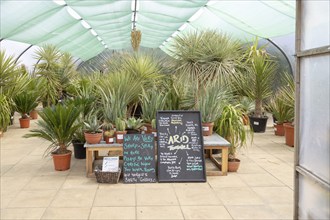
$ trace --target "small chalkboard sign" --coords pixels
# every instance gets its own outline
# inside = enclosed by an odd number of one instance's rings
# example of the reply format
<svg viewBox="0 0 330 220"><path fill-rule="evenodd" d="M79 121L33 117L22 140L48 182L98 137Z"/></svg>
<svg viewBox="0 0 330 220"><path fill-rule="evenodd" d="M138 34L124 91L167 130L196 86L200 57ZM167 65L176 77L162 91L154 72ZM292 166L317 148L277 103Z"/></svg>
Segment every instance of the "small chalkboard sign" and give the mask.
<svg viewBox="0 0 330 220"><path fill-rule="evenodd" d="M201 121L201 116L199 111L157 111L157 129L158 143L157 147L158 155L158 178L159 182L205 182L206 180L205 162L204 158L203 141Z"/></svg>
<svg viewBox="0 0 330 220"><path fill-rule="evenodd" d="M123 149L123 179L124 183L139 183L156 182L156 172L154 138L154 134L127 134L124 136Z"/></svg>

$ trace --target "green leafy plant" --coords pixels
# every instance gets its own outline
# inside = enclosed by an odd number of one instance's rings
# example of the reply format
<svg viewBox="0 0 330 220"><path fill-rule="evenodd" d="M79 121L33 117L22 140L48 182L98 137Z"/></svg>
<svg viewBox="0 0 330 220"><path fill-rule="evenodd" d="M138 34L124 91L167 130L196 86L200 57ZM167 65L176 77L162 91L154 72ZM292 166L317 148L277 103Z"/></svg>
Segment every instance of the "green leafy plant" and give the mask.
<svg viewBox="0 0 330 220"><path fill-rule="evenodd" d="M153 119L151 122L152 129L156 129L157 128L156 125L156 119Z"/></svg>
<svg viewBox="0 0 330 220"><path fill-rule="evenodd" d="M30 93L24 92L20 94L19 94L14 97L15 109L15 110L21 114L22 118L28 118L28 113L32 111L33 109L37 107L38 103L37 101L39 97L34 93Z"/></svg>
<svg viewBox="0 0 330 220"><path fill-rule="evenodd" d="M115 133L115 131L113 130L108 130L104 132L104 136L109 137L113 137Z"/></svg>
<svg viewBox="0 0 330 220"><path fill-rule="evenodd" d="M70 145L73 136L75 132L79 127L79 125L75 124L76 120L79 116L80 112L76 107L71 105L67 106L59 105L48 107L44 108L42 112L38 113L43 120L37 121L38 129L32 129L30 133L23 136L27 138L34 137L38 137L46 140L50 142L49 146L45 152L45 154L51 153L62 154L68 153L67 147Z"/></svg>
<svg viewBox="0 0 330 220"><path fill-rule="evenodd" d="M141 127L142 127L143 123L143 120L139 118L137 119L133 117L131 117L125 120L126 126L128 129L132 129L137 130Z"/></svg>
<svg viewBox="0 0 330 220"><path fill-rule="evenodd" d="M243 114L247 115L248 114L253 111L254 107L255 107L254 102L255 101L245 96L244 96L239 99L239 106Z"/></svg>
<svg viewBox="0 0 330 220"><path fill-rule="evenodd" d="M229 160L235 159L236 157L236 153L238 149L246 145L247 138L249 134L250 134L252 138L253 133L247 129L249 129L250 128L244 126L244 124L242 118L242 113L239 107L239 106L226 105L223 109L222 112L221 116L217 122L217 133L231 143L231 147L229 149Z"/></svg>
<svg viewBox="0 0 330 220"><path fill-rule="evenodd" d="M117 118L115 123L116 127L116 130L119 131L125 131L126 127L126 125L125 120L121 119L122 118Z"/></svg>
<svg viewBox="0 0 330 220"><path fill-rule="evenodd" d="M11 112L9 104L5 96L1 93L0 94L0 131L6 131L7 127L9 124L10 120L10 116Z"/></svg>
<svg viewBox="0 0 330 220"><path fill-rule="evenodd" d="M166 98L167 94L163 93L165 92L157 91L156 87L151 89L147 91L145 90L144 89L140 97L140 100L142 112L142 118L145 123L151 123L152 119L156 118L156 112L159 110L164 110L166 102Z"/></svg>
<svg viewBox="0 0 330 220"><path fill-rule="evenodd" d="M280 97L282 97L285 102L285 104L288 108L287 113L288 114L287 119L289 122L293 122L294 120L295 102L295 87L294 80L292 75L286 72L282 74L284 75L283 76L282 81L283 79L282 85L279 90L278 92L279 92Z"/></svg>
<svg viewBox="0 0 330 220"><path fill-rule="evenodd" d="M94 113L90 113L92 114L88 115L83 123L84 123L84 128L85 132L93 134L97 133L101 133L103 132L99 129L103 126L99 124L97 117Z"/></svg>
<svg viewBox="0 0 330 220"><path fill-rule="evenodd" d="M294 111L289 107L291 106L287 105L284 97L282 92L279 92L275 94L275 95L269 102L267 105L267 106L269 110L273 115L275 117L277 125L278 124L282 124L285 122L287 122L292 121L292 120L294 116Z"/></svg>

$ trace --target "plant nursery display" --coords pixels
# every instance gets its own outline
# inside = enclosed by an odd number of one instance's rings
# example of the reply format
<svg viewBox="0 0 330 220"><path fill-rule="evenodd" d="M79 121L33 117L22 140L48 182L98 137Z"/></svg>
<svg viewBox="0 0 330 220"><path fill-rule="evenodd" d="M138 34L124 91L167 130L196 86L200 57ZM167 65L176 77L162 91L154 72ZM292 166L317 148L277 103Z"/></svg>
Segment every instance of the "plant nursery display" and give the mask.
<svg viewBox="0 0 330 220"><path fill-rule="evenodd" d="M116 143L123 143L124 137L124 135L128 132L124 129L126 129L126 125L125 120L118 118L117 118L115 123L116 127L116 133L115 131L116 139Z"/></svg>
<svg viewBox="0 0 330 220"><path fill-rule="evenodd" d="M88 115L83 123L84 123L84 135L85 139L88 144L99 144L102 139L103 134L101 129L102 125L99 124L97 117L95 113L90 113L90 115Z"/></svg>
<svg viewBox="0 0 330 220"><path fill-rule="evenodd" d="M59 105L54 106L45 108L39 114L42 119L37 122L38 128L36 129L32 129L29 133L23 136L28 138L35 137L41 138L49 141L49 146L45 151L45 155L51 154L53 158L55 170L62 171L70 169L71 157L72 152L67 149L71 142L74 134L80 125L76 124L75 122L79 116L80 111L76 107L72 105L67 106Z"/></svg>
<svg viewBox="0 0 330 220"><path fill-rule="evenodd" d="M38 101L38 95L37 97L35 93L22 92L14 97L15 109L15 110L21 114L21 118L19 120L21 129L22 128L29 128L30 126L30 118L28 115L32 110L36 108L38 104L37 99Z"/></svg>

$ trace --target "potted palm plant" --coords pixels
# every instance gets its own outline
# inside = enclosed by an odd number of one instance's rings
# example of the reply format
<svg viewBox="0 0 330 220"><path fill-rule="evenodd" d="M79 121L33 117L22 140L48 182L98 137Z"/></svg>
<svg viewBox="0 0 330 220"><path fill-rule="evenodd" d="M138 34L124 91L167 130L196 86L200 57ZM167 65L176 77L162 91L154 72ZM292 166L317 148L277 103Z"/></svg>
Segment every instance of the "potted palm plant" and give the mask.
<svg viewBox="0 0 330 220"><path fill-rule="evenodd" d="M32 129L30 133L23 136L27 138L34 137L38 137L46 140L50 142L49 147L45 150L45 155L51 153L54 163L55 170L60 171L69 170L71 161L71 156L72 152L66 148L70 145L73 136L75 132L80 126L75 123L79 115L79 109L72 105L67 106L59 105L55 106L49 107L44 108L42 112L39 113L39 115L43 120L38 121L37 124L39 128L37 129Z"/></svg>
<svg viewBox="0 0 330 220"><path fill-rule="evenodd" d="M231 143L229 150L228 163L228 172L235 172L239 169L240 161L236 156L237 150L242 147L246 145L247 138L249 134L253 135L253 133L248 131L250 129L245 127L242 118L242 112L239 106L228 105L223 108L222 113L220 118L217 122L217 133Z"/></svg>
<svg viewBox="0 0 330 220"><path fill-rule="evenodd" d="M30 119L28 115L33 109L37 107L38 103L37 101L39 97L32 93L22 92L14 97L15 109L15 110L21 114L21 118L19 119L21 128L29 128L30 126Z"/></svg>
<svg viewBox="0 0 330 220"><path fill-rule="evenodd" d="M265 132L268 118L264 113L264 103L273 93L272 88L272 84L274 80L274 77L277 66L267 55L257 53L248 58L248 66L245 72L237 75L235 82L235 84L239 90L247 96L255 101L255 107L253 113L249 115L250 124L254 132Z"/></svg>
<svg viewBox="0 0 330 220"><path fill-rule="evenodd" d="M93 113L91 113L85 120L83 123L84 123L84 129L85 127L84 135L85 139L88 144L99 144L102 139L102 130L100 129L102 126L103 125L99 125L99 123L97 119L97 116Z"/></svg>
<svg viewBox="0 0 330 220"><path fill-rule="evenodd" d="M123 143L124 135L128 132L124 129L126 129L126 125L125 120L118 118L116 120L115 126L116 124L116 133L115 131L116 139L116 143Z"/></svg>

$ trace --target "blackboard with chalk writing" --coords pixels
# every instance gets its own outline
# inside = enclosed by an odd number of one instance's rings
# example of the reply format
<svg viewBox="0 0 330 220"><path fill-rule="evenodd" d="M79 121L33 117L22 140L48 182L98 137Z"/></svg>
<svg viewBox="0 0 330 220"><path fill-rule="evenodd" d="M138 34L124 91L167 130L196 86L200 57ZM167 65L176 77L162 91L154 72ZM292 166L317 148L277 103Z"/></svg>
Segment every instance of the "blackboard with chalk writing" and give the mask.
<svg viewBox="0 0 330 220"><path fill-rule="evenodd" d="M158 174L158 178L159 182L205 182L206 180L205 162L204 158L203 141L201 122L201 116L199 111L157 111L157 134L158 140L157 144Z"/></svg>
<svg viewBox="0 0 330 220"><path fill-rule="evenodd" d="M154 135L152 134L128 134L124 136L123 149L123 179L124 183L139 183L156 182L156 165L155 158Z"/></svg>

